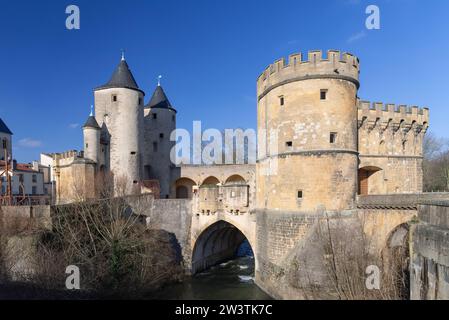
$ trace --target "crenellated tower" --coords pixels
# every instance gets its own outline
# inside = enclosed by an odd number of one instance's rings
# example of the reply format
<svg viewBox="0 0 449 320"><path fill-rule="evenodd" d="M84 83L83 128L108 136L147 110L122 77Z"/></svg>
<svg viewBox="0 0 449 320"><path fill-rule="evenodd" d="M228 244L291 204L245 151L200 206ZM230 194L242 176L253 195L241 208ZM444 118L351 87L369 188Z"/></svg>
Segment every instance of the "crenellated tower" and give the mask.
<svg viewBox="0 0 449 320"><path fill-rule="evenodd" d="M363 195L370 194L380 194L403 193L422 192L422 185L423 173L422 168L423 146L423 140L428 127L429 119L429 109L415 106L375 103L364 101L358 101L358 127L360 162L359 169L359 188L358 193Z"/></svg>
<svg viewBox="0 0 449 320"><path fill-rule="evenodd" d="M288 61L281 59L268 67L260 76L257 81L258 113L258 141L259 149L257 169L257 208L281 212L295 211L312 212L318 209L337 210L352 208L357 190L358 153L357 146L357 93L359 86L359 59L348 53L330 50L324 58L322 51L309 51L306 60L301 53L290 55Z"/></svg>

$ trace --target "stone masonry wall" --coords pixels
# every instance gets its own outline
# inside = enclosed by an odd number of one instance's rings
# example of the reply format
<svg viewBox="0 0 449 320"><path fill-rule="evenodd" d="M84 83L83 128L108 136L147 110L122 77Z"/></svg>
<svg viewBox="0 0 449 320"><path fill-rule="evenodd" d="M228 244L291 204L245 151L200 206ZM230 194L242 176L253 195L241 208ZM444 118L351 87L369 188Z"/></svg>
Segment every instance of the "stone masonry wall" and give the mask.
<svg viewBox="0 0 449 320"><path fill-rule="evenodd" d="M96 119L100 127L110 135L110 153L109 157L111 170L114 175L115 183L121 185L126 182L127 194L135 194L140 191L140 187L138 183L141 179L143 148L143 93L139 91L123 88L112 88L95 91ZM113 101L113 96L116 96L117 101Z"/></svg>
<svg viewBox="0 0 449 320"><path fill-rule="evenodd" d="M342 54L338 51L330 50L325 59L321 51L309 51L307 60L300 54L290 56L287 64L284 59L276 61L257 80L258 118L258 134L257 193L257 209L312 212L323 207L327 210L344 210L353 208L357 185L358 156L357 151L357 105L356 97L359 84L359 66L357 58L349 54Z"/></svg>
<svg viewBox="0 0 449 320"><path fill-rule="evenodd" d="M192 201L187 199L154 199L152 195L144 195L140 196L127 197L127 202L133 210L135 214L141 215L147 217L146 222L149 227L155 229L161 229L173 234L176 238L177 244L173 244L179 246L185 266L188 268L191 261L191 250L190 241L192 214Z"/></svg>
<svg viewBox="0 0 449 320"><path fill-rule="evenodd" d="M411 238L411 270L410 275L411 295L411 299L416 300L445 300L449 299L449 201L428 201L419 206L419 214L418 212L419 223L413 227Z"/></svg>
<svg viewBox="0 0 449 320"><path fill-rule="evenodd" d="M155 108L148 108L144 110L144 128L143 163L143 168L142 179L146 180L151 179L155 179L159 181L160 185L160 197L163 199L169 197L172 184L179 177L175 174L180 172L173 169L175 164L170 160L171 151L176 142L170 140L170 135L176 128L176 113L173 109Z"/></svg>
<svg viewBox="0 0 449 320"><path fill-rule="evenodd" d="M258 266L255 277L256 284L270 295L276 299L308 299L307 295L312 284L319 294L319 299L333 299L334 293L329 283L328 272L324 264L325 254L323 250L323 239L318 234L318 230L323 230L328 216L330 229L334 230L344 225L349 243L353 243L351 230L361 230L356 210L349 211L329 212L320 211L309 213L305 212L301 213L296 212L284 213L265 211L257 213L257 227L256 231L257 241L257 256Z"/></svg>

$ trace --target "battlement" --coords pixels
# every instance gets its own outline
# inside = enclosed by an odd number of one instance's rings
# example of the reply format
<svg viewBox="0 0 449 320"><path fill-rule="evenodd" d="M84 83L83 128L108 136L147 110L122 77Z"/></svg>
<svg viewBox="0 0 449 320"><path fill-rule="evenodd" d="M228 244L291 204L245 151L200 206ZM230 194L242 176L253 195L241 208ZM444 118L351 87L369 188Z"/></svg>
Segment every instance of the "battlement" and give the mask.
<svg viewBox="0 0 449 320"><path fill-rule="evenodd" d="M391 125L398 128L401 126L404 127L409 127L415 124L417 128L421 128L427 129L429 121L429 108L420 108L417 106L413 106L389 104L385 104L378 102L373 103L366 101L358 101L358 119L360 127L365 123Z"/></svg>
<svg viewBox="0 0 449 320"><path fill-rule="evenodd" d="M54 153L50 155L53 157L53 160L59 160L72 159L76 158L80 156L80 153L76 150L72 150L68 151L60 153Z"/></svg>
<svg viewBox="0 0 449 320"><path fill-rule="evenodd" d="M301 52L292 54L288 57L288 61L284 58L278 60L268 66L258 78L257 83L258 96L262 95L267 90L281 83L304 79L323 78L334 78L345 79L353 82L359 87L359 59L350 53L342 53L337 50L328 50L325 58L323 52L319 50L309 51L305 59Z"/></svg>

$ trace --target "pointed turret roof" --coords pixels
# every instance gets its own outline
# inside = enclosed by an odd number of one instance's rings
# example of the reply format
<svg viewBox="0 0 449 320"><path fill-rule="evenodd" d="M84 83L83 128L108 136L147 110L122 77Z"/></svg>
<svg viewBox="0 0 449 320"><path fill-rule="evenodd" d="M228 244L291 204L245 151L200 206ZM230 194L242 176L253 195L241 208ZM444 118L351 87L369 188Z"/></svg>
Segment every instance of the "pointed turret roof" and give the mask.
<svg viewBox="0 0 449 320"><path fill-rule="evenodd" d="M83 127L84 128L88 127L97 129L101 129L96 120L94 116L94 107L95 106L91 105L91 111L89 116L86 122Z"/></svg>
<svg viewBox="0 0 449 320"><path fill-rule="evenodd" d="M84 128L88 127L97 129L101 129L98 123L93 115L90 115L87 120L83 127Z"/></svg>
<svg viewBox="0 0 449 320"><path fill-rule="evenodd" d="M155 90L150 101L146 106L146 108L167 108L176 111L172 106L165 93L162 87L163 86L158 85Z"/></svg>
<svg viewBox="0 0 449 320"><path fill-rule="evenodd" d="M96 88L95 90L98 90L112 88L124 88L136 90L140 91L144 93L139 87L135 80L133 75L126 61L123 56L119 64L113 74L110 80L104 85Z"/></svg>
<svg viewBox="0 0 449 320"><path fill-rule="evenodd" d="M1 118L0 119L0 131L1 133L5 133L11 135L13 134Z"/></svg>

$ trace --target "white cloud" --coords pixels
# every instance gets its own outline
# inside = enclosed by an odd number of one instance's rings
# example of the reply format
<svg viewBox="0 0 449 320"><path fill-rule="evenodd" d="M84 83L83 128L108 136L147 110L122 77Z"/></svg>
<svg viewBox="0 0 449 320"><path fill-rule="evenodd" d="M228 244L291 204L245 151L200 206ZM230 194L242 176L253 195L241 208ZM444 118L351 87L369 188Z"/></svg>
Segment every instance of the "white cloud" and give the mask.
<svg viewBox="0 0 449 320"><path fill-rule="evenodd" d="M36 140L29 138L25 138L18 141L19 146L24 147L30 148L34 148L42 146L42 142L38 140Z"/></svg>
<svg viewBox="0 0 449 320"><path fill-rule="evenodd" d="M79 123L71 123L73 124L69 124L69 128L74 129L78 128L79 127Z"/></svg>
<svg viewBox="0 0 449 320"><path fill-rule="evenodd" d="M347 39L347 43L351 43L359 40L367 36L366 32L363 30L351 36Z"/></svg>

